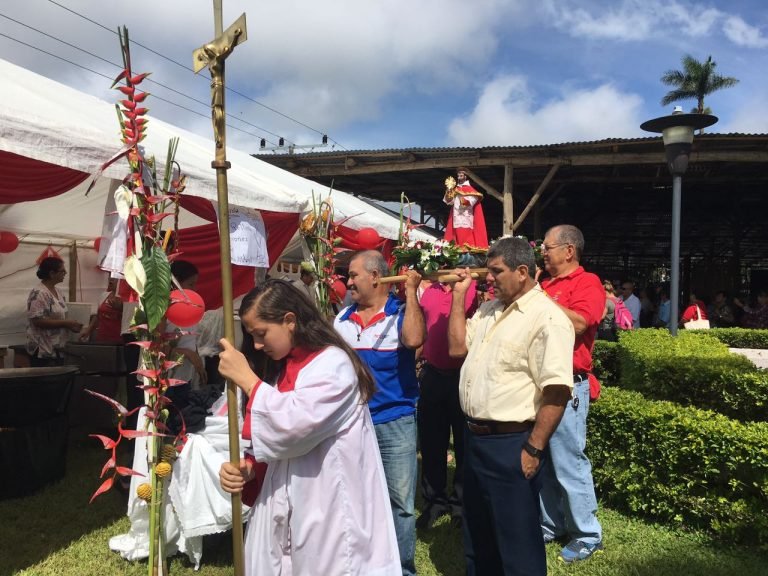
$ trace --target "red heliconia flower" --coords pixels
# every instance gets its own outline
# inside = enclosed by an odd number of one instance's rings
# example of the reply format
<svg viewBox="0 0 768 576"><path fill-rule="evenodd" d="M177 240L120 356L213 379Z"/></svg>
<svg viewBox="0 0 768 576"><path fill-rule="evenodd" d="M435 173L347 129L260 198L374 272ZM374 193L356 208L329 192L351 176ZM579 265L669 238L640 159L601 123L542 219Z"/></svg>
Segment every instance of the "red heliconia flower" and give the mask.
<svg viewBox="0 0 768 576"><path fill-rule="evenodd" d="M146 72L148 73L143 73L129 78L128 81L129 81L131 85L135 86L141 83L144 79L150 75L150 73Z"/></svg>

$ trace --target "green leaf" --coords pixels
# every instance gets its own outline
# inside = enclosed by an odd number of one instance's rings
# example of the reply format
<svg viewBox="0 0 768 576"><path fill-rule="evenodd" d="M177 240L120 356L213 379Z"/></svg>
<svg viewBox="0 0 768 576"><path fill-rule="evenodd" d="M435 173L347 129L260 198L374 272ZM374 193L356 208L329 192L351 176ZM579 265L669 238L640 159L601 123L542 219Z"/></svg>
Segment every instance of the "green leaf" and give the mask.
<svg viewBox="0 0 768 576"><path fill-rule="evenodd" d="M154 330L163 318L170 301L171 275L170 266L165 253L162 249L153 245L149 250L145 252L141 260L147 276L145 291L142 300L143 307L146 312L149 331Z"/></svg>

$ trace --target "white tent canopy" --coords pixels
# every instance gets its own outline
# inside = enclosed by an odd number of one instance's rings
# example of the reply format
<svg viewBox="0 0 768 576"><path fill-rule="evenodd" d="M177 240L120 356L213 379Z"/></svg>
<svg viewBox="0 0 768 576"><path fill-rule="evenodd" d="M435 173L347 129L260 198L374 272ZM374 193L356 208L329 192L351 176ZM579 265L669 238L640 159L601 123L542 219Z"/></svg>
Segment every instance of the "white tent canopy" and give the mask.
<svg viewBox="0 0 768 576"><path fill-rule="evenodd" d="M0 150L56 165L92 174L120 148L119 127L114 105L78 91L0 59ZM4 296L0 304L0 344L23 342L26 323L24 310L27 293L36 284L34 260L44 247L33 242L55 244L66 263L73 241L82 247L101 235L107 199L130 170L124 158L105 170L87 197L85 193L91 179L57 196L42 200L0 205L0 230L15 232L25 240L13 254L0 254L0 289ZM277 212L300 213L310 209L313 195L327 197L327 188L259 160L246 153L229 148L226 156L232 165L228 173L229 200L232 205ZM216 173L211 167L214 151L213 141L152 118L143 145L148 154L155 154L158 174L163 174L168 142L173 136L180 139L176 159L188 178L185 194L216 201ZM399 227L397 218L341 191L334 190L332 196L336 219L355 216L345 224L354 229L373 226L382 237L397 239ZM105 274L97 271L95 251L78 250L78 295L74 299L94 303L106 284ZM192 214L182 210L179 225L183 228L205 223ZM425 233L417 231L411 236L429 238Z"/></svg>
<svg viewBox="0 0 768 576"><path fill-rule="evenodd" d="M0 150L92 174L119 148L119 128L114 105L100 100L0 59ZM2 229L27 234L38 234L75 239L91 239L101 234L101 217L110 185L120 181L129 171L126 160L113 163L105 172L87 198L83 193L89 181L58 198L4 207L0 219ZM279 212L303 212L311 207L312 195L325 197L329 192L326 187L283 170L230 147L226 158L233 164L228 173L229 202L233 205ZM211 167L214 151L213 141L156 119L151 119L143 145L148 154L155 154L159 174L163 173L168 141L173 137L181 138L176 159L188 179L185 194L215 201L217 196L215 171ZM374 227L382 237L396 239L399 231L398 219L342 191L334 191L332 195L336 219L356 216L346 224L351 228Z"/></svg>
<svg viewBox="0 0 768 576"><path fill-rule="evenodd" d="M116 111L113 105L1 60L0 75L3 87L0 96L0 149L30 158L88 173L94 173L120 146ZM110 186L114 181L121 181L129 172L127 163L124 159L108 167L87 199L82 193L91 179L65 196L41 201L41 207L16 205L0 218L3 228L24 233L45 233L64 238L94 238L100 235L105 200ZM163 174L168 141L173 137L180 137L176 160L188 176L187 194L216 201L216 177L211 165L215 148L211 141L153 118L149 124L146 138L142 143L147 153L156 155L158 174ZM281 212L300 212L307 208L306 196L252 168L252 157L242 152L231 150L227 154L233 168L228 172L230 204ZM102 213L96 218L90 218L89 208Z"/></svg>

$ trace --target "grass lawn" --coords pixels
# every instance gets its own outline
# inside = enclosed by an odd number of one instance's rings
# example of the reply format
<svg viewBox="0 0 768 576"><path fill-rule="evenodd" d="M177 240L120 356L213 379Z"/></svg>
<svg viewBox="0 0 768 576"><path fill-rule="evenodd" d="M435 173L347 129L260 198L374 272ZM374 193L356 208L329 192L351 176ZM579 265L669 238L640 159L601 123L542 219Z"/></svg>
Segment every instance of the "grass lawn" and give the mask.
<svg viewBox="0 0 768 576"><path fill-rule="evenodd" d="M88 506L88 499L100 482L97 476L106 455L96 441L85 438L83 431L74 431L70 444L68 473L63 481L27 498L0 501L0 575L53 575L93 576L106 574L143 575L147 573L146 562L129 563L110 551L107 544L109 537L128 531L129 524L125 515L125 496L115 491L105 494ZM600 576L762 576L768 573L768 553L746 548L737 548L714 541L702 534L682 532L630 518L612 510L602 508L600 514L604 529L606 549L604 553L580 565L568 566L557 560L558 544L548 545L549 573L553 575L578 574ZM442 575L457 576L464 573L460 532L444 517L433 529L419 534L417 549L417 568L420 576ZM227 534L205 539L203 565L198 573L185 558L177 555L170 563L170 573L174 576L186 575L215 576L231 575L231 544Z"/></svg>

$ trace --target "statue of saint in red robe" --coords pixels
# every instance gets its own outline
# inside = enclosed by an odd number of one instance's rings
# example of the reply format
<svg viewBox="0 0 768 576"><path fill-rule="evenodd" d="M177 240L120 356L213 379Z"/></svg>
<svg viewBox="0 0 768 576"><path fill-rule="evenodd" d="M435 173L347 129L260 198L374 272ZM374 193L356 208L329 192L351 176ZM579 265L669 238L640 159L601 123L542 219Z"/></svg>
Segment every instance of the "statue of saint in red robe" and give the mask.
<svg viewBox="0 0 768 576"><path fill-rule="evenodd" d="M446 190L443 201L451 207L445 231L444 239L448 241L454 241L457 245L485 249L489 246L484 215L481 204L483 196L470 183L464 170L458 169L457 174L457 181L450 177L446 180Z"/></svg>

